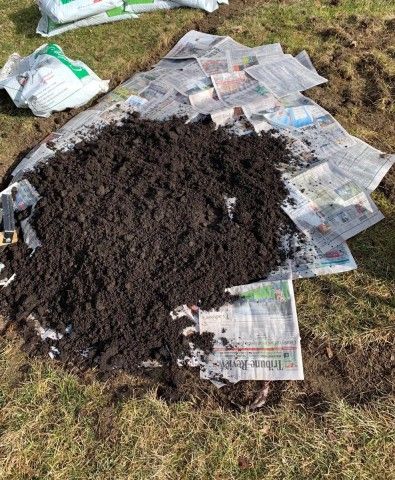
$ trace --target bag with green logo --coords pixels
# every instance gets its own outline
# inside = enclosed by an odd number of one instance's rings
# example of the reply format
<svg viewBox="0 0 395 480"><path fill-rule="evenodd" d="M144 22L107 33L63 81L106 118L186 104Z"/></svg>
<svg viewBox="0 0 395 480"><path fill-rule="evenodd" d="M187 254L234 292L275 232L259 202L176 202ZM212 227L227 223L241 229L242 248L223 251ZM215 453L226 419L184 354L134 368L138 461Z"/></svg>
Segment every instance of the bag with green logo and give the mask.
<svg viewBox="0 0 395 480"><path fill-rule="evenodd" d="M72 60L65 56L61 48L55 44L45 44L27 57L23 58L16 54L11 55L5 65L0 71L0 89L4 88L8 93L17 107L30 108L35 116L49 117L52 112L79 107L85 104L98 94L108 91L108 81L103 81L87 66L82 62Z"/></svg>
<svg viewBox="0 0 395 480"><path fill-rule="evenodd" d="M36 32L37 33L44 37L49 37L82 27L91 26L128 19L139 17L134 13L125 11L123 6L119 7L116 7L96 15L71 22L63 24L54 22L51 18L46 15L42 16L37 27Z"/></svg>
<svg viewBox="0 0 395 480"><path fill-rule="evenodd" d="M66 23L99 14L115 7L119 7L123 6L123 0L38 0L38 6L43 15L47 16L53 21L57 23Z"/></svg>

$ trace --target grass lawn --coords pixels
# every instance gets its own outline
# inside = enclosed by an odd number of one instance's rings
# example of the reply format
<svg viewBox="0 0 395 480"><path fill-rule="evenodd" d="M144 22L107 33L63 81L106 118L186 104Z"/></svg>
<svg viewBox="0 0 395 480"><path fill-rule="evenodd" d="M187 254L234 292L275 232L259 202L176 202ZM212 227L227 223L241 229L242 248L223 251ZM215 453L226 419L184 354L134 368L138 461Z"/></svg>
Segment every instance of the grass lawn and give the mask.
<svg viewBox="0 0 395 480"><path fill-rule="evenodd" d="M0 480L171 479L337 479L395 479L393 461L395 457L394 340L395 175L391 171L373 196L386 218L377 225L353 239L349 244L360 268L352 273L296 281L295 286L303 349L306 381L302 382L281 382L273 386L267 407L257 413L239 412L221 407L221 392L198 385L194 396L176 404L169 404L158 398L155 388L144 381L124 375L100 383L91 372L83 375L65 371L50 360L31 360L19 351L19 340L12 331L0 337ZM156 62L182 34L193 28L233 37L250 46L279 41L286 52L294 54L306 48L318 71L329 79L328 84L307 93L335 116L349 132L386 151L395 151L394 119L395 49L395 0L230 0L231 5L209 16L200 11L180 10L153 13L136 20L77 30L54 38L71 58L81 58L102 77L111 79L113 85ZM0 176L28 149L71 117L76 112L56 114L49 119L36 119L29 112L15 109L4 92L0 92ZM34 34L39 15L33 0L0 1L0 66L14 50L26 55L46 41Z"/></svg>

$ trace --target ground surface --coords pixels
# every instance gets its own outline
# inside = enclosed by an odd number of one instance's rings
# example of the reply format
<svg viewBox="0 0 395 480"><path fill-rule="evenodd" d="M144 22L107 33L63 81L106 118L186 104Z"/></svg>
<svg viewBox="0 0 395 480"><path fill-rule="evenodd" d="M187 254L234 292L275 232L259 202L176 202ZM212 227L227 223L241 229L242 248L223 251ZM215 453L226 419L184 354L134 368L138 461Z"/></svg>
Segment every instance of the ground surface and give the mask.
<svg viewBox="0 0 395 480"><path fill-rule="evenodd" d="M394 351L394 227L395 219L393 175L389 175L373 197L387 218L349 243L360 268L352 273L295 282L299 319L304 348L305 382L278 383L272 388L267 407L259 413L243 413L219 408L217 398L224 394L213 389L210 396L197 388L193 400L169 405L141 381L126 376L101 384L90 375L80 378L48 362L30 361L20 353L12 332L0 340L0 479L197 479L290 479L301 478L390 479L395 477L391 468L395 452ZM232 6L210 16L198 12L184 10L153 14L134 21L76 31L55 38L69 56L84 59L101 77L114 79L114 83L153 63L185 32L192 28L231 36L251 46L278 40L290 54L307 49L320 73L329 78L329 84L307 93L336 116L350 132L387 151L395 151L394 124L394 21L395 2L391 0L305 0L297 1L231 0ZM16 111L4 94L0 93L0 158L2 173L25 151L73 114L57 114L46 120L36 120L27 112ZM32 0L13 2L0 0L0 65L13 50L26 55L44 41L33 33L38 16ZM237 389L227 396L237 402Z"/></svg>

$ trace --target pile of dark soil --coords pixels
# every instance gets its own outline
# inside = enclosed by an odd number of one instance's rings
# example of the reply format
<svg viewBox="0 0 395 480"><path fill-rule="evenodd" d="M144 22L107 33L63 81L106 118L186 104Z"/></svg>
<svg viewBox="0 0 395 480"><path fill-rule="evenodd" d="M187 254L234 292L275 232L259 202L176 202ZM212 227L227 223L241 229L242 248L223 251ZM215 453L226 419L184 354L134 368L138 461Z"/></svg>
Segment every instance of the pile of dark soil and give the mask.
<svg viewBox="0 0 395 480"><path fill-rule="evenodd" d="M79 143L72 152L60 153L47 165L43 165L27 177L42 196L33 213L33 224L43 245L32 254L22 242L3 250L2 261L9 271L16 273L16 280L2 290L1 310L23 335L26 350L32 354L48 354L52 345L57 347L60 361L83 368L94 367L106 374L120 369L130 372L142 372L141 363L150 359L169 367L185 353L188 343L180 332L192 322L185 318L173 320L168 313L182 303L207 308L219 306L226 301L225 288L262 279L284 258L280 246L281 233L293 227L280 208L287 194L278 169L279 163L292 162L284 140L269 135L233 136L224 129L215 130L212 123L186 124L180 119L163 122L146 121L132 116L121 126L106 127L96 138ZM37 320L43 328L50 327L64 336L59 340L42 340L37 333ZM236 204L230 216L226 201L230 197L236 197ZM210 348L210 341L201 338L196 340Z"/></svg>

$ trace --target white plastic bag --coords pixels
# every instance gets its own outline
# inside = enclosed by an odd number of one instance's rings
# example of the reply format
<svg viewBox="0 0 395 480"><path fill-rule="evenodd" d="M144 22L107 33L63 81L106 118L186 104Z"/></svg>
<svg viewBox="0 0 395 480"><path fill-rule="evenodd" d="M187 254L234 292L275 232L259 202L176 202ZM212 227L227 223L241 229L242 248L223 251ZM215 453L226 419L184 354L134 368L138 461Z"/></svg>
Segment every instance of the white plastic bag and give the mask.
<svg viewBox="0 0 395 480"><path fill-rule="evenodd" d="M132 18L139 18L134 12L125 12L124 7L123 6L114 8L96 15L65 24L61 24L54 22L51 18L46 15L42 16L37 27L36 32L37 33L44 37L49 37L82 27L98 25Z"/></svg>
<svg viewBox="0 0 395 480"><path fill-rule="evenodd" d="M55 44L45 44L27 57L23 58L16 54L11 55L5 65L0 71L0 88L4 88L8 93L17 107L30 108L36 116L48 117L53 111L61 111L67 108L79 107L87 103L95 96L108 90L108 81L101 80L90 68L80 61L74 61L65 56L61 48Z"/></svg>
<svg viewBox="0 0 395 480"><path fill-rule="evenodd" d="M99 14L115 7L123 7L123 0L38 0L38 5L43 15L47 16L56 23L66 23Z"/></svg>
<svg viewBox="0 0 395 480"><path fill-rule="evenodd" d="M165 0L124 0L125 10L127 12L133 12L137 14L140 13L148 12L156 10L169 9L179 7L181 6L173 1Z"/></svg>

